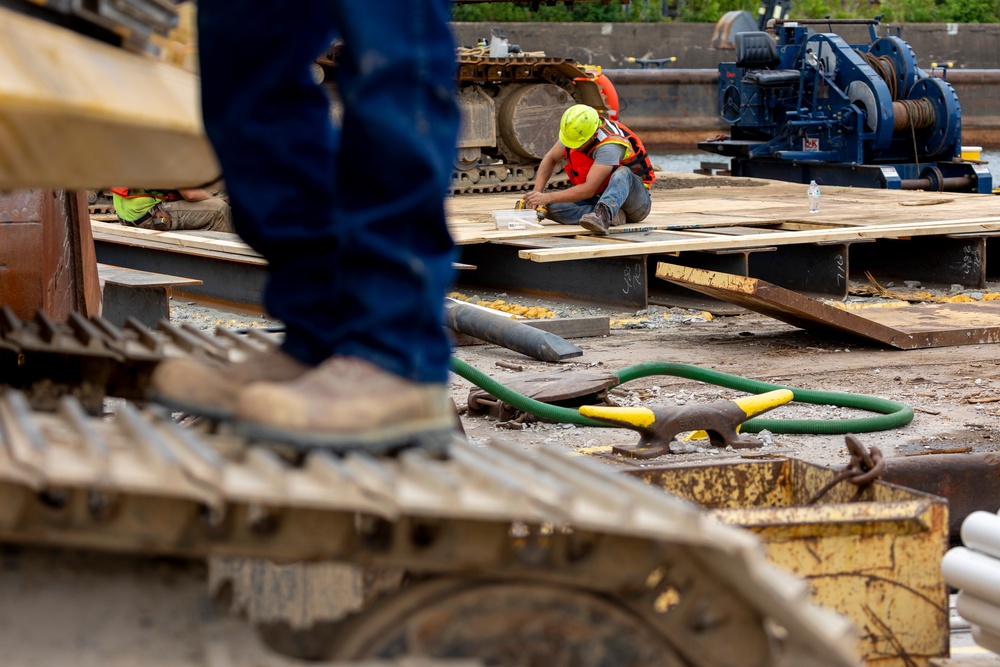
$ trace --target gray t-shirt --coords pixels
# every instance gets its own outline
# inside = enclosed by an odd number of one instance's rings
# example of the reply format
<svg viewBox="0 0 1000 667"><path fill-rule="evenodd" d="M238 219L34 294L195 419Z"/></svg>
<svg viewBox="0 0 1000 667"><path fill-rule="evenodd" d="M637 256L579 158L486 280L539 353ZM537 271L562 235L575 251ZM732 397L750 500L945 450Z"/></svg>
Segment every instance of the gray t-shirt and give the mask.
<svg viewBox="0 0 1000 667"><path fill-rule="evenodd" d="M618 166L625 153L625 147L614 143L609 143L598 147L592 154L595 164L611 166Z"/></svg>

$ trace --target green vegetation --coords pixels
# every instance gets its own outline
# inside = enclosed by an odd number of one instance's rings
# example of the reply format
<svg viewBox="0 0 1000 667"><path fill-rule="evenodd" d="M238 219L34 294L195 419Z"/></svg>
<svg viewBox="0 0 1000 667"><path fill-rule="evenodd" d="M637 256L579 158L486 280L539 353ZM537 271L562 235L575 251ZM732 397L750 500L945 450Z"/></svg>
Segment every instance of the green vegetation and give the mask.
<svg viewBox="0 0 1000 667"><path fill-rule="evenodd" d="M588 2L578 2L568 9L563 2L550 6L542 2L535 11L529 3L491 2L455 5L452 20L475 22L655 22L663 21L714 22L730 10L746 10L755 14L758 4L752 0L634 0L628 4ZM869 18L880 14L886 22L928 22L993 23L1000 22L1000 0L796 0L790 14L791 18Z"/></svg>

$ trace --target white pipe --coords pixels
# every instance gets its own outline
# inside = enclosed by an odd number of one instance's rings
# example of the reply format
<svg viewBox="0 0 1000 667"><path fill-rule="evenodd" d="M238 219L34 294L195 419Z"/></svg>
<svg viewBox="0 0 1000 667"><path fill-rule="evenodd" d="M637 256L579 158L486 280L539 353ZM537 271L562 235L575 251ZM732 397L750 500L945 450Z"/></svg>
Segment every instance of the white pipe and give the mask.
<svg viewBox="0 0 1000 667"><path fill-rule="evenodd" d="M948 551L943 558L941 567L945 580L954 587L972 592L974 596L988 601L994 604L1000 604L1000 560L995 559L964 547L957 547Z"/></svg>
<svg viewBox="0 0 1000 667"><path fill-rule="evenodd" d="M1000 634L991 631L982 627L973 625L971 632L975 642L980 646L996 653L1000 653Z"/></svg>
<svg viewBox="0 0 1000 667"><path fill-rule="evenodd" d="M995 558L1000 558L1000 515L984 511L977 511L968 515L961 525L961 539L965 547L991 556Z"/></svg>
<svg viewBox="0 0 1000 667"><path fill-rule="evenodd" d="M967 590L961 590L956 598L955 607L959 615L972 624L989 630L995 633L1000 633L1000 607L980 598L976 597Z"/></svg>

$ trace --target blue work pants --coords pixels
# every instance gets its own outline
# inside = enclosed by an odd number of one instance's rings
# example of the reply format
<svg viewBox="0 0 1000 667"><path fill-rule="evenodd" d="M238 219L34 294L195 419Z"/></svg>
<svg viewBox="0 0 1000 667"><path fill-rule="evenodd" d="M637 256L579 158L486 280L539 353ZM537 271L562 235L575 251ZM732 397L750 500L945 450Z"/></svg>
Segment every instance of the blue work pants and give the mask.
<svg viewBox="0 0 1000 667"><path fill-rule="evenodd" d="M548 204L547 218L563 224L578 224L582 216L593 211L597 203L603 203L610 209L612 220L620 209L625 210L626 222L635 223L644 220L651 210L651 197L641 178L626 167L620 166L613 171L607 187L604 192L597 196L576 202L563 202Z"/></svg>
<svg viewBox="0 0 1000 667"><path fill-rule="evenodd" d="M443 325L443 298L452 283L455 248L445 223L444 199L450 183L459 119L454 97L455 55L449 24L450 0L381 0L378 4L331 0L298 0L292 3L260 0L201 0L197 9L204 123L218 156L230 196L236 232L269 262L269 276L264 295L265 310L288 327L283 350L312 366L335 354L361 357L389 371L418 382L443 382L447 377L450 347ZM343 40L336 70L336 86L345 110L339 127L331 122L329 97L312 79L311 68L317 57L328 50L335 36Z"/></svg>

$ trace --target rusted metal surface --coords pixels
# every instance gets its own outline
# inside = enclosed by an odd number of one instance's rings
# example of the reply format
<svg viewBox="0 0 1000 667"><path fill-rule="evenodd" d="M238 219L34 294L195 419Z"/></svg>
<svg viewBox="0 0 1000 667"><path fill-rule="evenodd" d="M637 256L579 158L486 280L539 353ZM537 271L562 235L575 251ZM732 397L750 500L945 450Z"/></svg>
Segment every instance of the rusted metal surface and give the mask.
<svg viewBox="0 0 1000 667"><path fill-rule="evenodd" d="M985 289L987 281L987 246L988 234L963 234L959 235L938 235L931 237L914 237L907 239L877 239L872 242L859 245L852 244L850 258L850 275L857 277L870 273L881 282L892 280L917 280L926 285L946 285L959 284L971 289ZM782 285L793 289L794 285Z"/></svg>
<svg viewBox="0 0 1000 667"><path fill-rule="evenodd" d="M30 317L39 309L54 319L65 319L71 310L95 314L99 304L99 294L95 293L97 278L85 198L80 194L59 190L32 189L0 192L0 293L5 304L21 317Z"/></svg>
<svg viewBox="0 0 1000 667"><path fill-rule="evenodd" d="M867 665L900 667L925 666L931 658L947 657L949 649L948 597L939 566L947 547L948 509L944 499L878 481L865 488L856 500L857 487L845 479L833 486L816 506L805 504L836 476L838 472L794 459L726 465L681 466L629 471L643 481L706 507L723 523L746 527L763 539L770 561L809 580L813 601L844 614L863 630L858 648Z"/></svg>
<svg viewBox="0 0 1000 667"><path fill-rule="evenodd" d="M884 481L932 494L947 499L949 504L949 534L952 541L958 541L962 521L974 511L996 512L1000 505L1000 453L985 453L955 454L931 454L923 456L896 457L887 460L886 469L882 477Z"/></svg>
<svg viewBox="0 0 1000 667"><path fill-rule="evenodd" d="M358 453L337 457L319 451L288 459L268 447L243 441L224 431L214 434L180 427L159 410L141 411L125 402L112 419L86 418L75 399L66 397L56 413L33 413L22 395L9 390L0 400L0 543L200 559L212 556L297 561L333 561L405 571L410 582L440 576L465 580L474 576L476 586L529 583L557 608L587 600L593 610L614 608L615 636L594 627L586 645L604 656L626 633L646 637L640 646L668 646L688 664L769 666L774 664L855 665L850 625L807 602L801 582L763 564L755 539L712 520L689 505L590 462L544 450L529 453L496 442L486 449L455 439L444 458L415 450L390 459ZM521 664L552 664L552 643L537 644L537 605L511 602L500 618L522 639ZM489 610L494 595L466 597L440 597L436 638L428 652L450 651L446 636L462 637L469 609ZM347 650L339 639L362 636L319 623L287 638L298 647L320 645L315 634L332 637L331 657ZM381 627L376 604L353 618L351 628ZM643 655L618 666L678 665L676 660L650 661ZM414 617L415 627L426 628L434 607ZM770 634L775 623L784 629L781 643ZM469 658L490 646L468 646ZM664 595L673 595L678 604L663 605ZM515 636L508 636L506 646L519 646ZM568 625L575 613L567 609L563 618Z"/></svg>
<svg viewBox="0 0 1000 667"><path fill-rule="evenodd" d="M889 308L874 308L856 311L844 310L758 279L659 263L656 273L657 277L704 294L736 304L804 329L852 336L903 350L1000 342L1000 305L995 302L960 303L932 303Z"/></svg>

